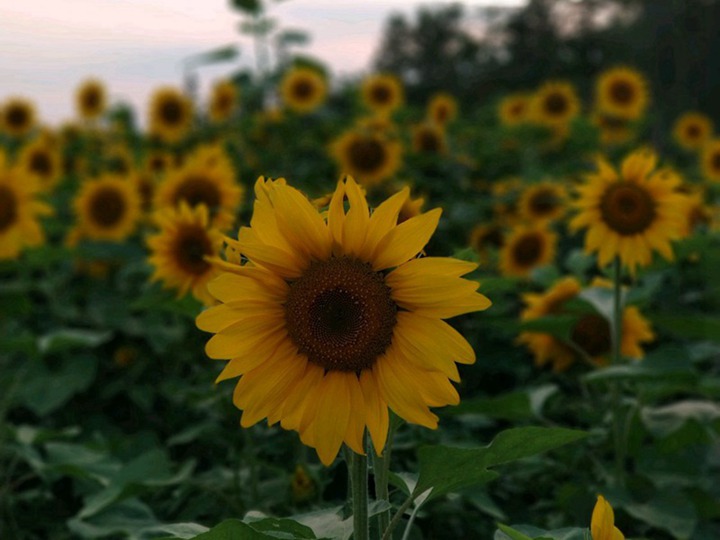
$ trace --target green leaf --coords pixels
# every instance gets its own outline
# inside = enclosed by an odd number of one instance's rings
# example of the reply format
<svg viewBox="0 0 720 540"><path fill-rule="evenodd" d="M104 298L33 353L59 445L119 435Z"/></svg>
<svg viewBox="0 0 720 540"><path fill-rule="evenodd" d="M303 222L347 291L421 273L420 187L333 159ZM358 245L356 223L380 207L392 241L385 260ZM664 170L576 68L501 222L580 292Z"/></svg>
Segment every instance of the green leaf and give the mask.
<svg viewBox="0 0 720 540"><path fill-rule="evenodd" d="M511 540L533 540L532 538L506 525L502 524L498 524L498 528ZM497 534L495 539L498 540Z"/></svg>
<svg viewBox="0 0 720 540"><path fill-rule="evenodd" d="M571 333L578 318L578 314L563 314L559 315L550 315L531 320L523 321L520 326L521 331L546 333L566 342L571 340Z"/></svg>
<svg viewBox="0 0 720 540"><path fill-rule="evenodd" d="M690 339L702 339L720 342L720 317L711 317L707 315L687 314L681 315L649 315L649 318L654 325L662 328L668 332L679 337Z"/></svg>
<svg viewBox="0 0 720 540"><path fill-rule="evenodd" d="M640 361L634 361L630 364L616 365L598 369L584 376L584 380L591 382L614 380L672 380L676 382L680 380L691 381L698 379L698 375L692 368L692 364L687 358L686 350L678 347L670 346L655 351Z"/></svg>
<svg viewBox="0 0 720 540"><path fill-rule="evenodd" d="M262 4L260 0L230 0L231 7L237 10L250 14L255 14L259 13L262 9Z"/></svg>
<svg viewBox="0 0 720 540"><path fill-rule="evenodd" d="M494 534L494 540L588 540L590 537L589 531L585 528L566 528L549 531L526 525L517 525L513 527L509 527L505 525L498 524L499 531Z"/></svg>
<svg viewBox="0 0 720 540"><path fill-rule="evenodd" d="M111 331L105 331L82 329L65 328L44 335L38 338L38 348L42 354L48 354L81 348L95 348L110 340L113 334Z"/></svg>
<svg viewBox="0 0 720 540"><path fill-rule="evenodd" d="M145 539L162 540L189 540L209 530L207 527L194 523L179 523L177 524L160 525L142 529L138 533L139 538ZM171 536L158 537L159 532L170 535Z"/></svg>
<svg viewBox="0 0 720 540"><path fill-rule="evenodd" d="M512 392L498 396L464 400L457 406L447 410L447 414L453 415L474 414L481 414L493 418L515 421L529 419L541 416L542 409L546 401L559 390L556 384L547 384L534 388Z"/></svg>
<svg viewBox="0 0 720 540"><path fill-rule="evenodd" d="M200 540L273 540L277 539L298 540L315 539L314 535L309 528L289 519L272 519L268 518L257 522L247 523L237 520L226 520L206 532L193 538Z"/></svg>
<svg viewBox="0 0 720 540"><path fill-rule="evenodd" d="M635 503L630 503L623 505L623 509L633 517L651 525L669 532L676 538L689 538L697 523L697 515L691 502L684 493L673 490L666 492L656 492L651 500L643 504Z"/></svg>
<svg viewBox="0 0 720 540"><path fill-rule="evenodd" d="M476 448L456 448L444 446L424 446L419 451L420 473L418 482L413 492L414 498L432 488L430 499L469 486L489 482L498 476L497 472L489 470L490 467L506 463L541 453L578 440L587 436L586 432L562 428L523 427L510 429L502 432L486 447Z"/></svg>

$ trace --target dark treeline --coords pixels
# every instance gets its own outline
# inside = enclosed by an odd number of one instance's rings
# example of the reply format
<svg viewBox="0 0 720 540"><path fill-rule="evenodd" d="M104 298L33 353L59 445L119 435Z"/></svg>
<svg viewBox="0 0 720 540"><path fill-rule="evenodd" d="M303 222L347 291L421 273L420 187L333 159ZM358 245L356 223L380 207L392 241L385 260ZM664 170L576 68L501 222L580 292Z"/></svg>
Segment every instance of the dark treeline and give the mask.
<svg viewBox="0 0 720 540"><path fill-rule="evenodd" d="M506 91L531 89L547 78L565 78L574 81L586 97L591 96L593 76L602 69L618 64L630 65L644 72L651 86L657 120L666 124L683 110L698 109L720 120L720 102L717 98L720 87L720 0L531 0L523 8L468 8L459 4L421 8L412 21L400 15L393 15L387 23L375 63L376 69L398 73L405 81L410 99L424 100L433 92L442 89L452 92L463 101L484 101Z"/></svg>

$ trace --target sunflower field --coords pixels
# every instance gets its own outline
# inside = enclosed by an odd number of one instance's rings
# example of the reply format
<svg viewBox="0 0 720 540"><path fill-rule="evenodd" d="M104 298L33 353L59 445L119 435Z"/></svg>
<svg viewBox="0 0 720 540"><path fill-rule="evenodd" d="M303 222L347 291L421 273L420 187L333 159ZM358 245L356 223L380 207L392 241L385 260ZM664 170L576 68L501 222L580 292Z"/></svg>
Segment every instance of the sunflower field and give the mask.
<svg viewBox="0 0 720 540"><path fill-rule="evenodd" d="M50 127L38 116L32 96L8 90L0 98L0 539L262 540L271 539L717 540L720 536L720 141L712 115L692 105L673 117L670 129L657 130L664 100L644 72L629 61L610 62L580 77L553 76L473 101L442 87L419 99L412 80L388 69L342 79L320 60L298 54L251 76L227 76L201 98L190 84L156 87L142 111L110 99L113 81L89 78L64 91L77 112L66 124ZM248 12L261 4L235 2Z"/></svg>

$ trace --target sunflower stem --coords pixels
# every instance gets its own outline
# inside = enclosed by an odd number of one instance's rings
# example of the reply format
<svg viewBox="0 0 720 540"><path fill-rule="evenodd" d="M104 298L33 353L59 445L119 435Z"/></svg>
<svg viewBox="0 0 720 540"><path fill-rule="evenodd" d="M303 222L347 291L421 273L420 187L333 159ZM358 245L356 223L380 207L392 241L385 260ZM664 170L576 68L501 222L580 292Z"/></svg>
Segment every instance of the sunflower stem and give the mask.
<svg viewBox="0 0 720 540"><path fill-rule="evenodd" d="M383 532L382 540L391 540L393 531L401 521L405 513L410 507L414 500L414 498L411 494L404 502L393 517L387 529Z"/></svg>
<svg viewBox="0 0 720 540"><path fill-rule="evenodd" d="M348 452L350 458L348 463L351 483L353 516L353 536L354 540L369 540L368 490L368 473L367 456L358 454L353 452ZM363 441L365 441L365 435L363 435Z"/></svg>
<svg viewBox="0 0 720 540"><path fill-rule="evenodd" d="M373 458L373 470L375 486L375 497L378 501L383 500L389 502L389 492L388 485L389 471L393 439L398 422L396 422L392 411L389 426L385 448L381 451L383 455L378 455L374 450L372 454ZM378 531L382 534L388 527L390 523L390 509L389 509L378 514Z"/></svg>
<svg viewBox="0 0 720 540"><path fill-rule="evenodd" d="M617 485L623 485L625 459L624 454L623 419L621 415L622 411L621 394L619 383L615 381L611 383L612 415L616 477ZM613 347L612 362L616 367L621 361L622 321L621 276L622 268L620 258L616 257L614 261L613 276L613 300L612 343Z"/></svg>

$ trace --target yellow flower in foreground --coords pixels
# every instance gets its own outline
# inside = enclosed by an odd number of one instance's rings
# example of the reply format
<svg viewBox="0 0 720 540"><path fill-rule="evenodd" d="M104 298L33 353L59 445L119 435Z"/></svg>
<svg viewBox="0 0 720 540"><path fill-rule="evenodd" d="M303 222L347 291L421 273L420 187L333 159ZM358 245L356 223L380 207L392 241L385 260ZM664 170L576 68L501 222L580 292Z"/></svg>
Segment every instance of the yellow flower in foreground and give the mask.
<svg viewBox="0 0 720 540"><path fill-rule="evenodd" d="M646 80L640 73L633 69L625 67L617 67L605 71L599 75L596 84L596 105L599 111L620 119L635 120L643 115L648 104L649 98Z"/></svg>
<svg viewBox="0 0 720 540"><path fill-rule="evenodd" d="M208 284L209 292L223 304L203 312L197 319L198 328L215 333L205 348L210 358L230 359L218 381L241 376L234 393L234 404L243 411L241 425L247 427L267 417L271 425L278 422L286 429L298 431L304 444L315 448L323 464L331 464L344 441L354 452L363 454L363 432L367 426L376 452L381 454L386 442L390 409L409 422L436 429L438 418L428 408L459 403L459 395L449 380L459 381L456 363L474 363L475 354L464 338L442 319L488 308L490 301L476 291L478 283L460 277L476 268L475 264L450 258L429 257L417 258L438 225L441 209L435 209L397 225L398 213L410 194L406 188L379 205L372 214L358 184L350 178L338 184L324 218L300 192L287 185L283 179L266 181L261 177L255 185L256 199L250 227L240 228L237 241L226 239L230 247L250 261L243 265L228 262L222 265L226 272Z"/></svg>
<svg viewBox="0 0 720 540"><path fill-rule="evenodd" d="M624 535L614 525L614 513L612 508L609 503L605 500L603 496L598 495L596 504L593 511L591 521L591 528L592 540L625 540Z"/></svg>
<svg viewBox="0 0 720 540"><path fill-rule="evenodd" d="M694 112L688 112L679 117L674 125L673 134L675 141L682 147L688 150L698 150L712 136L713 130L712 121L706 116L700 113Z"/></svg>
<svg viewBox="0 0 720 540"><path fill-rule="evenodd" d="M686 224L684 212L686 197L676 191L680 183L680 177L663 169L655 171L657 156L650 150L638 150L629 155L623 162L619 173L602 158L598 160L598 171L587 176L587 184L578 188L579 198L573 205L580 211L570 222L570 228L575 231L586 227L585 250L588 254L597 252L599 266L605 266L616 257L634 274L636 267L650 264L653 250L658 252L669 261L674 257L670 241L681 237Z"/></svg>
<svg viewBox="0 0 720 540"><path fill-rule="evenodd" d="M327 83L324 76L316 70L308 67L294 67L287 72L281 81L280 92L283 102L287 107L296 112L302 114L306 114L311 112L318 108L325 100L327 93Z"/></svg>
<svg viewBox="0 0 720 540"><path fill-rule="evenodd" d="M79 235L88 237L94 240L115 241L121 241L128 237L135 229L141 213L141 202L134 183L119 176L108 174L96 180L89 180L84 183L74 202L75 210L78 217Z"/></svg>
<svg viewBox="0 0 720 540"><path fill-rule="evenodd" d="M107 98L107 93L104 84L100 81L96 79L90 79L83 82L78 88L75 95L75 105L79 116L84 119L91 120L98 118L105 111Z"/></svg>
<svg viewBox="0 0 720 540"><path fill-rule="evenodd" d="M192 102L181 91L171 87L160 87L152 95L149 107L149 125L150 133L169 143L176 143L186 136L191 127L193 111Z"/></svg>
<svg viewBox="0 0 720 540"><path fill-rule="evenodd" d="M361 92L363 101L367 107L379 114L388 114L401 106L404 100L404 93L402 83L396 76L388 74L376 74L368 77L362 82Z"/></svg>
<svg viewBox="0 0 720 540"><path fill-rule="evenodd" d="M513 229L503 246L500 255L500 269L502 274L508 276L527 277L535 268L552 263L555 257L557 235L541 225L539 226L519 226Z"/></svg>

